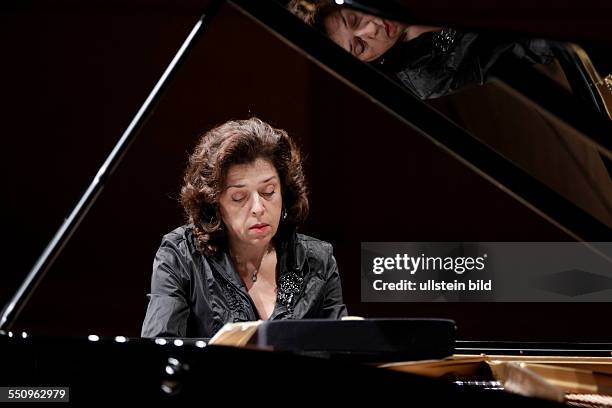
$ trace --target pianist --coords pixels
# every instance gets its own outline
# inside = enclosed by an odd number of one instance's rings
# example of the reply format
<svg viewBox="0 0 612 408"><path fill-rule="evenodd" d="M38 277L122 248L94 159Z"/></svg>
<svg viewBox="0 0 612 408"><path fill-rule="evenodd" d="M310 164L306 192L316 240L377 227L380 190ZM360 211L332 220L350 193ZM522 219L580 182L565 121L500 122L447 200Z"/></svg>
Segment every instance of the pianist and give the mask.
<svg viewBox="0 0 612 408"><path fill-rule="evenodd" d="M298 149L286 133L255 118L247 120L230 121L211 130L203 135L189 159L181 192L181 201L189 222L164 236L154 260L149 303L142 329L142 337L210 337L226 323L264 319L339 318L347 314L343 303L340 279L330 244L298 233L296 229L306 218L309 209L305 181Z"/></svg>

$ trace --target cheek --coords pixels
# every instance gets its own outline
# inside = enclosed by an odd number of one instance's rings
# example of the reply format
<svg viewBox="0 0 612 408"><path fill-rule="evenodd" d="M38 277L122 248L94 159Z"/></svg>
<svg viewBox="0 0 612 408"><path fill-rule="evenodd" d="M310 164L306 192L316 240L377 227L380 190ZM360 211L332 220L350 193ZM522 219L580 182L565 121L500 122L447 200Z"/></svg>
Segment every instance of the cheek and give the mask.
<svg viewBox="0 0 612 408"><path fill-rule="evenodd" d="M222 220L227 227L232 230L236 231L240 229L241 221L243 218L242 211L241 207L229 204L220 204L220 212Z"/></svg>
<svg viewBox="0 0 612 408"><path fill-rule="evenodd" d="M391 48L395 42L395 40L389 39L382 39L378 45L377 50L380 54L382 54Z"/></svg>
<svg viewBox="0 0 612 408"><path fill-rule="evenodd" d="M359 59L368 62L370 62L380 57L390 48L391 44L387 43L387 41L383 40L372 42L369 44L369 48L367 53L364 57Z"/></svg>
<svg viewBox="0 0 612 408"><path fill-rule="evenodd" d="M236 210L232 215L232 222L235 227L235 229L240 230L244 229L245 225L246 222L249 216L249 212L247 208L245 207L240 207L236 209Z"/></svg>
<svg viewBox="0 0 612 408"><path fill-rule="evenodd" d="M282 209L282 198L278 198L271 201L270 200L270 205L268 206L268 210L270 214L271 218L271 221L278 223L280 220Z"/></svg>
<svg viewBox="0 0 612 408"><path fill-rule="evenodd" d="M275 204L275 209L279 214L281 211L283 206L283 202L281 194L276 197Z"/></svg>

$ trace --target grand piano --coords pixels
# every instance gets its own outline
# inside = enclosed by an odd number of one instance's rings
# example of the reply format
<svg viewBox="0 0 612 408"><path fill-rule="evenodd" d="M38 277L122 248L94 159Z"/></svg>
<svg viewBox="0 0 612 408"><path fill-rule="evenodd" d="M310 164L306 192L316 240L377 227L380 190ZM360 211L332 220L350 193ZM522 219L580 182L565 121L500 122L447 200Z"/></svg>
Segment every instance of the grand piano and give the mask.
<svg viewBox="0 0 612 408"><path fill-rule="evenodd" d="M546 383L519 396L498 378L517 378L511 373L491 375L491 362L518 362L535 374L526 384L559 377L559 368L592 374L588 381L572 380L577 394L610 394L605 381L610 374L612 327L605 323L612 307L605 302L433 302L411 303L361 302L359 244L365 241L520 241L607 242L611 238L610 120L601 102L593 101L592 79L580 75L585 66L570 44L580 43L601 69L612 69L605 17L611 10L600 4L574 6L551 4L526 10L503 3L493 9L483 2L472 4L469 10L444 2L335 2L343 6L401 21L476 31L490 36L548 38L561 45L554 65L544 67L502 62L492 69L486 82L438 98L422 99L378 67L358 61L321 33L289 13L282 2L237 0L224 2L135 3L128 8L116 2L87 6L67 1L52 9L44 3L9 7L3 17L24 46L34 46L37 52L8 63L16 78L35 77L34 85L7 84L8 95L30 94L35 102L14 105L24 110L7 117L8 129L17 134L5 169L23 168L21 152L31 152L32 138L46 129L56 136L34 151L39 163L15 176L11 193L32 199L22 205L11 202L14 215L6 224L15 235L6 253L20 254L8 260L0 349L5 366L0 379L0 386L69 386L71 402L128 398L188 402L241 398L271 390L276 401L321 401L328 390L333 401L425 401L429 403L558 405ZM249 344L247 348L210 344L208 339L139 339L138 334L144 311L151 259L161 235L181 221L174 199L185 155L198 133L215 123L247 114L262 116L293 132L307 153L313 215L306 229L334 243L349 311L373 324L380 318L445 318L457 323L448 357L432 354L406 360L383 353L364 362L358 353L310 354ZM40 220L35 199L46 192L23 189L35 175L55 176L55 189L65 188L65 197L49 187L47 215ZM56 86L66 87L77 95L95 94L90 106L69 102L55 104ZM21 70L52 58L46 79ZM76 42L54 55L43 45L68 39ZM26 31L18 24L33 16L38 24ZM88 72L119 81L101 85ZM106 113L99 118L84 115L96 107ZM62 115L64 103L81 115ZM269 368L275 381L259 374L261 367ZM62 154L79 160L44 160ZM99 47L113 62L99 61ZM58 180L69 175L75 176L65 187ZM82 38L73 39L71 29L81 29ZM43 121L22 120L24 116L43 116ZM74 137L62 146L62 133ZM40 82L52 91L40 92ZM601 406L610 401L599 395Z"/></svg>

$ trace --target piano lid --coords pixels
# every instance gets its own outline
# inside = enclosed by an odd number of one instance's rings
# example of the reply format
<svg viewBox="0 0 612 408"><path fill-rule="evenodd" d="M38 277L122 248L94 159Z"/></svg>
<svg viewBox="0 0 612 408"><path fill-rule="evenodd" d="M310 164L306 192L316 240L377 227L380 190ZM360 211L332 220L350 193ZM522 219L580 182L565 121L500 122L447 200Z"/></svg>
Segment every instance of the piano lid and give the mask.
<svg viewBox="0 0 612 408"><path fill-rule="evenodd" d="M477 171L564 228L577 239L592 240L607 239L612 225L612 138L612 77L598 71L598 66L612 70L612 63L601 48L593 48L600 64L596 64L583 47L573 43L509 32L502 29L477 31L451 26L432 26L432 21L445 21L432 18L419 22L415 16L428 14L428 7L412 9L407 2L340 1L292 0L285 6L308 26L330 40L331 45L322 44L323 40L279 21L289 18L271 4L252 8L238 0L237 4L350 83L435 141ZM354 58L340 57L333 44ZM387 81L372 73L372 69L386 77ZM465 13L459 13L456 21L462 22Z"/></svg>

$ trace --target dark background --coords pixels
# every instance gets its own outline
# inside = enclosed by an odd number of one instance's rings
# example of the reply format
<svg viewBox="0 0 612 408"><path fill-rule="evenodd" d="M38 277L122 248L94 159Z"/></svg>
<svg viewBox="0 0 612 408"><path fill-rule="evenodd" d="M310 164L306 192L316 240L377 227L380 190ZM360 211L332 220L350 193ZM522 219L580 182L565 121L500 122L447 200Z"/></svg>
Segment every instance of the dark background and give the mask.
<svg viewBox="0 0 612 408"><path fill-rule="evenodd" d="M89 334L138 336L145 311L153 256L163 235L184 221L177 198L186 157L202 132L229 119L256 116L286 130L298 140L306 156L306 169L311 192L311 216L302 231L333 243L342 278L345 300L351 314L372 317L394 316L449 317L456 319L462 339L582 340L609 341L612 329L599 320L612 311L610 304L444 304L360 303L360 241L566 241L572 238L443 151L232 8L225 5L205 33L94 206L25 309L14 328L37 334ZM192 10L158 8L130 10L57 9L24 7L2 13L0 24L2 65L0 78L3 152L2 168L4 242L0 302L7 301L85 189L198 17Z"/></svg>

